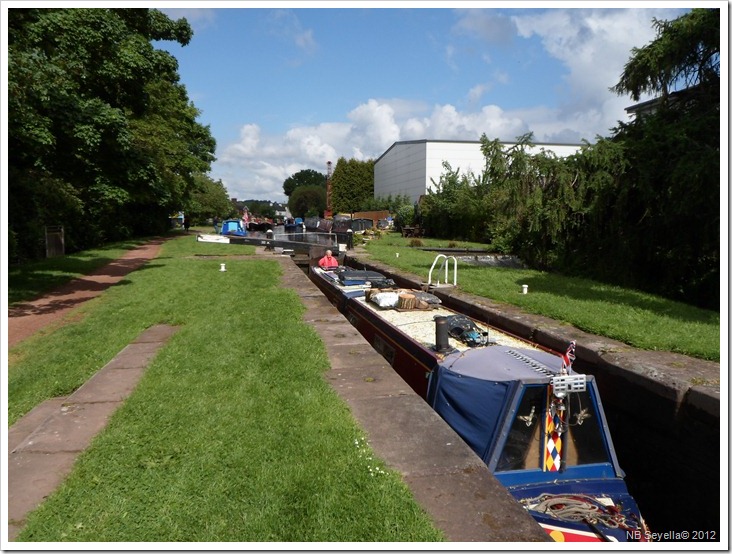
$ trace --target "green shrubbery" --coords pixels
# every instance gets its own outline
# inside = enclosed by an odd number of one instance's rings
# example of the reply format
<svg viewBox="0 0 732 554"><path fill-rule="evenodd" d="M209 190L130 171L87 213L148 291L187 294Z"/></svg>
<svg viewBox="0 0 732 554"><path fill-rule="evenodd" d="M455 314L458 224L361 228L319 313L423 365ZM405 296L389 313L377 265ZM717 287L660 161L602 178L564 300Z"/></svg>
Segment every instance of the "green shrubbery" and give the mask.
<svg viewBox="0 0 732 554"><path fill-rule="evenodd" d="M409 204L404 204L398 208L396 212L394 224L396 229L400 231L406 226L413 226L415 219L415 210L413 205Z"/></svg>
<svg viewBox="0 0 732 554"><path fill-rule="evenodd" d="M659 37L643 48L635 49L615 90L638 100L642 92L660 96L653 112L639 114L629 123L619 125L611 138L598 138L594 144L585 143L577 154L561 159L546 151L531 154L532 134L521 136L510 148L483 135L480 142L486 165L482 175L463 174L444 163L445 172L419 206L418 220L432 237L467 240L491 244L495 251L515 254L535 268L554 270L645 290L706 308L719 309L720 254L719 11L711 9L695 9L675 20L653 22ZM667 91L675 89L679 75L687 76L686 89L675 92L671 103Z"/></svg>

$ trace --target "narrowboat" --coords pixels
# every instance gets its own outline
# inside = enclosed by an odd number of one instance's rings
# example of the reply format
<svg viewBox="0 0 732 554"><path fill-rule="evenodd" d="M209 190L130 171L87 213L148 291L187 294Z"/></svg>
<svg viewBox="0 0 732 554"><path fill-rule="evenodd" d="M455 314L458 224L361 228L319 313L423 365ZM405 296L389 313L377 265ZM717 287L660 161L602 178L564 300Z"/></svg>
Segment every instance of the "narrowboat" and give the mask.
<svg viewBox="0 0 732 554"><path fill-rule="evenodd" d="M650 535L635 500L628 491L614 448L595 377L574 371L575 343L570 340L564 354L552 351L444 307L436 296L426 291L401 289L380 273L342 268L327 271L313 265L308 271L311 279L331 302L387 361L412 389L426 401L473 450L514 497L555 541L619 542L647 540Z"/></svg>

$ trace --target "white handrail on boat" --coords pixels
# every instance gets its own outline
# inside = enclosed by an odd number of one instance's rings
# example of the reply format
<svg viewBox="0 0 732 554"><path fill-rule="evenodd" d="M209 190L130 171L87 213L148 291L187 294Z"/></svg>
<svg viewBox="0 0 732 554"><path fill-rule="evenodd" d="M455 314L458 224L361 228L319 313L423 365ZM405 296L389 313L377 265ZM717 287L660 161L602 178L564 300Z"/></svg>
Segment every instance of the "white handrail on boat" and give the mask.
<svg viewBox="0 0 732 554"><path fill-rule="evenodd" d="M455 256L448 256L444 254L438 254L434 260L428 276L428 286L432 286L432 272L437 262L440 258L444 258L443 262L438 271L445 267L445 279L444 284L448 284L449 276L449 257L453 260L454 264L453 275L453 286L457 286L457 260ZM439 279L436 284L438 287L440 283Z"/></svg>

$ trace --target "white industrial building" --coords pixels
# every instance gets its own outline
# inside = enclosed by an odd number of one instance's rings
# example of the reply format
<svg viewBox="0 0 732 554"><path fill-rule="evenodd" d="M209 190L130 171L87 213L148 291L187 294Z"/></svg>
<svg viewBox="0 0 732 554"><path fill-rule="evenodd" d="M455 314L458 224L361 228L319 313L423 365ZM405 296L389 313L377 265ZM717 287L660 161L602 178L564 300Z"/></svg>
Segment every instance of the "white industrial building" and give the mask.
<svg viewBox="0 0 732 554"><path fill-rule="evenodd" d="M454 170L464 174L471 172L477 176L482 173L485 167L485 159L481 151L481 143L476 141L424 140L396 142L376 160L374 168L374 197L405 195L415 202L429 190L434 190L432 181L439 183L441 175L445 172L442 162L447 161ZM554 152L560 158L576 153L581 148L581 144L536 144L527 151L534 154L543 150ZM514 143L501 143L508 147Z"/></svg>

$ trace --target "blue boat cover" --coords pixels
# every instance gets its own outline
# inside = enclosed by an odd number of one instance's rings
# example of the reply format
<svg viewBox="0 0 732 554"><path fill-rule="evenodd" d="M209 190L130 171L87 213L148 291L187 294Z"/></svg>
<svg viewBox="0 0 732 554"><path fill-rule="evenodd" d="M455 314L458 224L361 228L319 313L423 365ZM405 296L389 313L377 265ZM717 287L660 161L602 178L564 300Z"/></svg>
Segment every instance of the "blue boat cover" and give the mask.
<svg viewBox="0 0 732 554"><path fill-rule="evenodd" d="M509 394L510 382L496 382L458 374L441 365L430 375L437 380L432 402L435 410L487 464L486 458L499 422L502 421L502 413Z"/></svg>
<svg viewBox="0 0 732 554"><path fill-rule="evenodd" d="M542 351L497 345L448 354L430 375L428 401L438 413L485 462L489 463L489 450L493 444L498 425L508 416L504 413L520 382L549 382L552 376L560 367L561 359L556 355Z"/></svg>
<svg viewBox="0 0 732 554"><path fill-rule="evenodd" d="M229 220L226 220L222 223L221 232L222 235L227 235L246 236L247 234L246 230L242 226L241 221L237 219L233 219Z"/></svg>

